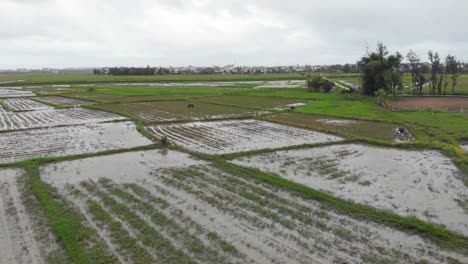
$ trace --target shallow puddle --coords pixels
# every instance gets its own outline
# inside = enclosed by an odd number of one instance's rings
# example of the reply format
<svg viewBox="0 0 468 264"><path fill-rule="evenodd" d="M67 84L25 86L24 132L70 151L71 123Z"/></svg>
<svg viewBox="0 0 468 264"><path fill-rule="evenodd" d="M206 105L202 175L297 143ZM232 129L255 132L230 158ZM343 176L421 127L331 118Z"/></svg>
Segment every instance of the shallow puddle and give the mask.
<svg viewBox="0 0 468 264"><path fill-rule="evenodd" d="M286 178L305 185L328 192L339 197L409 216L414 215L422 219L432 222L445 225L450 229L468 236L468 190L462 181L461 174L450 159L435 151L411 151L362 145L352 145L348 144L279 152L248 157L239 158L233 163L257 168L274 173Z"/></svg>

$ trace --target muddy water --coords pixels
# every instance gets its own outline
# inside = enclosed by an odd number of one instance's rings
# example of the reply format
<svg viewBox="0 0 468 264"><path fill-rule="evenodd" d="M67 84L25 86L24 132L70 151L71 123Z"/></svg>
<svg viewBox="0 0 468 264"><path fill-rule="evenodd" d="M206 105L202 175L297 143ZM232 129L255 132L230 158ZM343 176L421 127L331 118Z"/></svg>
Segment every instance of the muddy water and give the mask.
<svg viewBox="0 0 468 264"><path fill-rule="evenodd" d="M460 145L462 149L464 149L467 153L468 151L468 144L462 144Z"/></svg>
<svg viewBox="0 0 468 264"><path fill-rule="evenodd" d="M381 263L385 261L401 263L414 263L423 259L433 263L445 263L448 256L463 262L467 260L465 257L443 251L419 238L379 225L357 221L345 216L323 211L317 203L309 201L258 184L251 180L221 172L206 162L195 159L186 154L173 151L154 150L104 156L51 164L41 168L41 178L78 206L88 199L99 199L99 197L80 187L79 182L93 183L102 192L109 194L111 190L100 183L100 179L105 178L109 179L114 187L124 191L142 201L165 201L169 207L162 207L157 204L151 204L174 223L184 227L195 236L200 238L207 247L216 243L205 238L207 234L215 234L235 247L240 253L226 257L227 262L252 263L359 263L366 259L371 259L373 263ZM138 215L165 235L181 250L186 251L181 241L174 240L170 233L164 233L167 227L155 224L140 211ZM124 186L129 183L135 184L150 194L153 200L149 196L131 191ZM78 197L69 191L70 186L80 189L84 194ZM250 194L262 198L248 199L241 191L245 191ZM121 220L126 229L133 234L134 230ZM279 208L287 209L289 213L279 213ZM82 208L83 214L88 214L86 208ZM98 235L107 236L104 232L97 232ZM219 253L223 250L213 247ZM115 243L108 239L107 243ZM120 198L113 197L121 202Z"/></svg>
<svg viewBox="0 0 468 264"><path fill-rule="evenodd" d="M83 108L75 108L59 109L45 110L21 112L8 112L1 108L0 109L0 131L13 130L27 129L31 128L48 127L67 125L72 125L103 122L113 121L126 119L126 118L118 115L102 111Z"/></svg>
<svg viewBox="0 0 468 264"><path fill-rule="evenodd" d="M319 143L329 142L342 140L342 138L322 133L257 120L227 120L229 121L205 122L196 122L177 124L167 124L147 127L147 130L159 137L166 135L171 142L193 151L214 154L220 154L240 152L270 148L278 148L295 145Z"/></svg>
<svg viewBox="0 0 468 264"><path fill-rule="evenodd" d="M206 162L196 159L184 153L172 151L154 150L146 151L130 152L107 156L88 158L79 160L48 165L42 168L41 174L44 181L51 182L56 186L60 188L64 188L66 184L76 184L82 181L90 179L96 180L103 177L109 177L119 182L131 182L138 181L152 174L153 170L174 167L184 167L196 165L206 164Z"/></svg>
<svg viewBox="0 0 468 264"><path fill-rule="evenodd" d="M45 261L41 255L38 243L35 239L35 233L33 233L34 228L21 201L18 187L17 178L23 176L23 171L16 169L2 169L0 172L0 263L44 263Z"/></svg>
<svg viewBox="0 0 468 264"><path fill-rule="evenodd" d="M468 213L465 208L468 201L468 191L461 179L460 173L450 159L435 151L410 151L361 145L336 145L324 147L280 152L249 157L240 158L234 161L237 164L254 167L274 173L294 181L331 193L336 196L383 209L390 210L402 215L414 215L422 219L432 222L445 225L450 229L468 236Z"/></svg>
<svg viewBox="0 0 468 264"><path fill-rule="evenodd" d="M0 86L0 97L5 98L24 97L36 96L35 95L34 93L30 91L25 91L17 88L11 87L13 88L1 88Z"/></svg>
<svg viewBox="0 0 468 264"><path fill-rule="evenodd" d="M2 101L10 108L17 111L21 111L40 110L44 110L53 109L53 107L43 104L27 98L12 98L8 99L3 99Z"/></svg>
<svg viewBox="0 0 468 264"><path fill-rule="evenodd" d="M64 97L56 96L45 96L43 97L37 97L36 100L37 100L54 104L68 106L75 106L95 104L94 102Z"/></svg>
<svg viewBox="0 0 468 264"><path fill-rule="evenodd" d="M63 127L47 128L3 133L0 139L0 148L2 151L0 154L0 163L14 162L27 159L41 157L53 157L73 155L89 153L94 153L107 150L123 148L129 148L152 144L152 142L137 132L135 124L131 122L120 122L118 123L105 123Z"/></svg>

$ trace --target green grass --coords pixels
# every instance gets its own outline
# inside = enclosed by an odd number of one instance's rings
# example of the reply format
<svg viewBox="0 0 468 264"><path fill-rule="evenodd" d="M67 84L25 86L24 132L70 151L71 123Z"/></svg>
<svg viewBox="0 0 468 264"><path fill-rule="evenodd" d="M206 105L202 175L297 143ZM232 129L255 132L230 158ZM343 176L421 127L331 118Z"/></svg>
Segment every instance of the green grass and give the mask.
<svg viewBox="0 0 468 264"><path fill-rule="evenodd" d="M47 217L50 227L63 246L69 259L69 263L117 263L117 261L102 241L98 240L90 228L83 224L83 218L77 211L66 202L50 187L40 180L39 163L35 162L25 162L23 167L28 175L29 184L33 193L41 205Z"/></svg>
<svg viewBox="0 0 468 264"><path fill-rule="evenodd" d="M290 80L303 79L304 75L292 73L290 74L244 74L240 75L236 74L230 75L175 75L131 76L118 76L104 75L82 74L49 74L27 75L0 75L0 81L10 81L15 82L19 85L44 84L65 84L88 83L123 82L188 82L211 81L253 81L276 80ZM1 84L4 86L11 86L11 82L10 84ZM23 80L20 82L16 82L19 80Z"/></svg>
<svg viewBox="0 0 468 264"><path fill-rule="evenodd" d="M287 191L304 198L320 202L324 207L342 214L348 215L354 218L371 221L404 231L409 233L418 235L431 241L444 248L452 249L464 254L468 254L468 238L464 236L448 230L444 227L431 224L414 217L404 217L394 213L387 211L376 209L372 207L335 197L327 193L319 191L298 183L293 182L276 175L270 173L266 173L256 169L248 168L235 165L221 160L215 162L216 167L227 172L243 177L256 180L258 182L271 185L282 190Z"/></svg>

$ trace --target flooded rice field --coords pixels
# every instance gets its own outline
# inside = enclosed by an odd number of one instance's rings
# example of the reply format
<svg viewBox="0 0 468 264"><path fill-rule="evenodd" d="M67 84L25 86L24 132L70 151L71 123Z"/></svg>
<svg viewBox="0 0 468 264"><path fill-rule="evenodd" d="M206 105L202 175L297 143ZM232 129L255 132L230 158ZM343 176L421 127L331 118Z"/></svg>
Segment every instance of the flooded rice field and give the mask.
<svg viewBox="0 0 468 264"><path fill-rule="evenodd" d="M259 120L225 120L223 121L181 123L156 125L146 127L147 130L159 138L167 136L170 142L177 144L192 151L201 152L211 154L223 154L249 151L270 148L268 149L278 148L296 145L322 143L342 140L343 139L335 136L298 128L295 128Z"/></svg>
<svg viewBox="0 0 468 264"><path fill-rule="evenodd" d="M27 213L27 209L24 204L24 187L22 183L21 178L25 176L23 171L18 169L0 169L0 223L0 263L45 263L45 251L50 251L54 249L54 241L47 241L47 244L44 243L44 233L47 230L38 231L38 225L31 219L31 215Z"/></svg>
<svg viewBox="0 0 468 264"><path fill-rule="evenodd" d="M388 141L396 141L400 139L394 130L400 126L396 124L381 122L351 119L331 117L317 115L305 114L294 112L285 112L261 117L261 119L265 120L293 126L306 128L316 130L321 130L328 131L349 137L362 137Z"/></svg>
<svg viewBox="0 0 468 264"><path fill-rule="evenodd" d="M153 150L89 158L46 165L41 168L41 178L54 187L83 214L88 226L96 229L96 234L104 240L117 258L126 262L152 263L158 260L164 263L304 263L360 262L381 263L387 262L414 263L423 260L433 263L447 263L454 260L465 262L466 258L453 253L449 253L419 238L379 225L363 222L325 210L317 203L309 201L255 182L251 178L229 173L207 162L198 160L185 154L169 150ZM133 242L132 250L127 250L128 242Z"/></svg>
<svg viewBox="0 0 468 264"><path fill-rule="evenodd" d="M102 111L82 108L57 109L36 111L20 112L8 112L1 108L0 109L0 131L15 130L44 127L60 126L65 125L72 125L90 123L94 123L121 120L126 118L117 115Z"/></svg>
<svg viewBox="0 0 468 264"><path fill-rule="evenodd" d="M135 124L131 122L118 122L114 123L106 123L59 127L26 130L2 133L0 139L0 148L2 151L0 154L0 163L6 163L40 157L53 157L74 155L92 153L115 149L128 148L152 144L152 142L137 132Z"/></svg>
<svg viewBox="0 0 468 264"><path fill-rule="evenodd" d="M44 97L39 97L35 98L36 100L63 106L76 106L94 104L94 102L83 100L82 100L71 98L56 96L42 96Z"/></svg>
<svg viewBox="0 0 468 264"><path fill-rule="evenodd" d="M49 110L54 108L31 99L27 98L11 98L9 99L3 99L2 102L11 109L15 111L23 111L42 110Z"/></svg>
<svg viewBox="0 0 468 264"><path fill-rule="evenodd" d="M98 107L103 110L120 113L124 115L136 116L147 121L160 122L183 121L191 121L215 119L247 117L255 116L266 112L253 109L242 108L233 106L228 106L205 103L181 101L158 101L154 102L146 102L117 104L109 104L99 105Z"/></svg>
<svg viewBox="0 0 468 264"><path fill-rule="evenodd" d="M198 98L197 101L209 103L237 106L251 108L256 108L260 109L269 110L275 109L277 110L288 109L292 106L298 106L305 105L305 103L310 101L305 100L285 98L271 97L247 96L238 96L230 95L228 96L211 96L203 98Z"/></svg>
<svg viewBox="0 0 468 264"><path fill-rule="evenodd" d="M451 160L435 151L411 151L362 145L349 144L279 152L248 157L239 158L233 163L257 168L274 173L286 178L313 188L325 191L342 198L351 200L378 208L392 211L405 216L415 215L419 218L435 223L445 225L447 228L466 235L468 234L468 191L461 178L461 174Z"/></svg>
<svg viewBox="0 0 468 264"><path fill-rule="evenodd" d="M22 97L26 97L35 96L35 94L31 91L26 90L22 90L21 87L17 88L13 87L9 88L11 87L6 88L0 87L0 98L7 98Z"/></svg>

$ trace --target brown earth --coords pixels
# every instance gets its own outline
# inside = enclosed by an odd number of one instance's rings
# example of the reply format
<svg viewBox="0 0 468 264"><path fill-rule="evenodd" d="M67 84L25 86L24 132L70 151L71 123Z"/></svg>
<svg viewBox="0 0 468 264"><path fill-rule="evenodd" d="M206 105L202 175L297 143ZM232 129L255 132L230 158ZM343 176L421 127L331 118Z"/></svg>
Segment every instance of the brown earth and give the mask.
<svg viewBox="0 0 468 264"><path fill-rule="evenodd" d="M461 112L468 113L468 97L453 97L431 96L412 96L410 97L402 97L397 100L391 101L388 104L388 108L395 111L414 110L426 109L430 109L442 111L457 112Z"/></svg>

